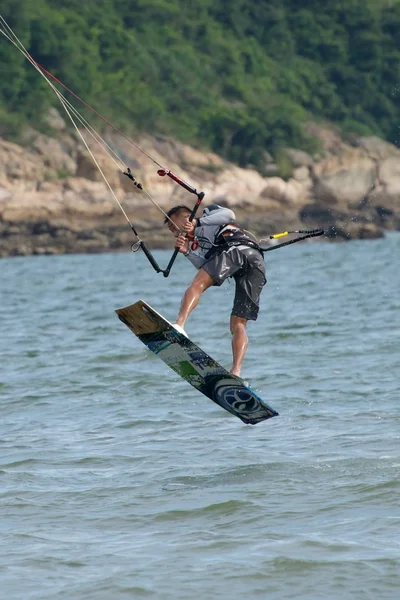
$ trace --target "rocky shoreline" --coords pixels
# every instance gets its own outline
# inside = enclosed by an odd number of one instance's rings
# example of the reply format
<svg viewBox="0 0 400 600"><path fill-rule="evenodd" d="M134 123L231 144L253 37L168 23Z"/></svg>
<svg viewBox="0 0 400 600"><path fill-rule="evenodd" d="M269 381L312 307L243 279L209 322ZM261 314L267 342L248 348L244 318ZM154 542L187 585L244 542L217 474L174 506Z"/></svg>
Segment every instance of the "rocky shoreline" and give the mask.
<svg viewBox="0 0 400 600"><path fill-rule="evenodd" d="M205 153L170 139L144 136L135 141L159 162L206 194L204 204L219 203L231 207L244 227L262 238L280 230L324 228L330 240L364 239L382 237L389 230L400 230L400 149L376 137L363 137L345 142L332 127L312 125L309 132L320 140L321 152L313 157L299 150L289 149L285 150L291 173L284 181L270 156L266 153L265 177L252 167L240 168L211 153ZM55 109L49 117L55 136L50 138L31 129L26 132L23 147L0 138L0 257L42 254L82 253L126 250L137 240L117 204L79 137L67 132L65 123ZM163 224L163 215L132 183L104 153L87 140L118 199L140 235L151 248L171 248L171 239ZM137 179L164 211L178 203L193 205L195 198L168 178L158 176L155 165L131 144L113 135L105 138L131 168Z"/></svg>

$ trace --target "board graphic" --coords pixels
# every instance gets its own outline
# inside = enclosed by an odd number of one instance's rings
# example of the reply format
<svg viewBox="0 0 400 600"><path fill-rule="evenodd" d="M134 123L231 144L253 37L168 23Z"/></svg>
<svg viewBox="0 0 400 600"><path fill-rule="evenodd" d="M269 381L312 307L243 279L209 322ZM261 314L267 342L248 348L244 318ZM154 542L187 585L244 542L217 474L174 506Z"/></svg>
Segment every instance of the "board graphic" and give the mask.
<svg viewBox="0 0 400 600"><path fill-rule="evenodd" d="M237 417L247 424L255 424L279 414L266 403L249 387L245 385L241 379L231 374L189 339L179 332L166 320L149 305L140 299L132 305L116 310L119 319L156 355L185 380L221 407Z"/></svg>

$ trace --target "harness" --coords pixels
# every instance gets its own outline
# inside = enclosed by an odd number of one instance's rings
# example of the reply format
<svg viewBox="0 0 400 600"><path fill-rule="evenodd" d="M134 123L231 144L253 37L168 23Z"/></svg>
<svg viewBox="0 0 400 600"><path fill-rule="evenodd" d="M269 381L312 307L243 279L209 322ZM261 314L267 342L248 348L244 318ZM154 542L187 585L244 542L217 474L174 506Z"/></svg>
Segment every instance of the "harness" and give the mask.
<svg viewBox="0 0 400 600"><path fill-rule="evenodd" d="M324 229L286 231L279 234L271 235L269 239L277 239L292 233L301 234L300 236L279 244L265 248L261 247L259 243L250 238L247 234L234 223L230 223L222 226L217 233L213 247L206 253L205 257L208 261L216 252L221 251L233 246L247 246L259 251L263 255L267 252L286 246L290 245L308 238L317 237L324 234Z"/></svg>
<svg viewBox="0 0 400 600"><path fill-rule="evenodd" d="M206 260L210 259L215 254L228 248L235 246L247 246L257 250L262 254L263 251L259 244L253 240L241 229L234 223L231 223L221 226L215 237L215 241L213 246L205 255Z"/></svg>

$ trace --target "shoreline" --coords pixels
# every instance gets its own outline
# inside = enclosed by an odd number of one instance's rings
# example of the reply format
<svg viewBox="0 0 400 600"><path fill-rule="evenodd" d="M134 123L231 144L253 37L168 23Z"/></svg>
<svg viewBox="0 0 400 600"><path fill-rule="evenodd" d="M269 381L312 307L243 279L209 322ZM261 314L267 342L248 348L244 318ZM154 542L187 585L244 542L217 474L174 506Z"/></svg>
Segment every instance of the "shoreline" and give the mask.
<svg viewBox="0 0 400 600"><path fill-rule="evenodd" d="M172 247L169 236L163 225L163 213L176 204L194 205L194 197L167 177L159 177L156 170L141 153L118 137L110 136L107 140L131 167L147 194L139 191L105 154L96 157L114 193L115 199L79 139L66 131L60 116L62 126L55 139L31 130L27 131L25 147L0 139L0 257L52 254L91 253L128 249L136 240L130 226L132 222L140 237L154 250ZM168 164L170 170L206 194L201 206L220 204L233 210L240 225L261 238L283 231L323 228L329 240L375 239L384 236L386 231L400 230L400 149L376 137L359 138L351 145L325 125L314 131L323 148L318 155L311 156L300 150L286 148L292 171L286 179L280 177L275 164L270 162L264 167L271 175L263 175L251 165L241 168L210 152L201 151L174 140L155 136L143 136L137 141L155 155L159 164ZM150 194L158 209L149 201Z"/></svg>

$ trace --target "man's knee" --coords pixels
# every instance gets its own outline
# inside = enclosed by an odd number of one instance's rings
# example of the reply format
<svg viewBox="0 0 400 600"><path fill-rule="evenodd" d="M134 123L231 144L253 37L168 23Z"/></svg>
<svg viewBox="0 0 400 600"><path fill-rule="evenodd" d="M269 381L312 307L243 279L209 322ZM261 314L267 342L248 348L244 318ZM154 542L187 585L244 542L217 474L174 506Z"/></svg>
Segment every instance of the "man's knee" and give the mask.
<svg viewBox="0 0 400 600"><path fill-rule="evenodd" d="M201 293L210 287L214 285L214 281L212 277L204 270L200 269L193 280L189 287L189 288L196 289Z"/></svg>
<svg viewBox="0 0 400 600"><path fill-rule="evenodd" d="M233 335L239 331L242 330L242 331L246 329L246 327L248 320L244 318L235 316L231 316L230 323L230 331L232 335Z"/></svg>

